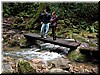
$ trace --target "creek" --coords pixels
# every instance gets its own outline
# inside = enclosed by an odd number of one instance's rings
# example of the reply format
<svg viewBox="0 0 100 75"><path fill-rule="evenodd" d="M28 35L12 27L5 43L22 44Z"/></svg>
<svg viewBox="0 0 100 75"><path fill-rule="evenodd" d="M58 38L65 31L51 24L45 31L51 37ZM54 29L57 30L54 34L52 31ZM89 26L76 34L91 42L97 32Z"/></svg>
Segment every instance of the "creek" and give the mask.
<svg viewBox="0 0 100 75"><path fill-rule="evenodd" d="M37 59L42 59L45 64L48 62L46 61L52 60L56 58L59 58L65 56L62 54L63 52L59 54L59 53L53 51L49 51L51 50L60 48L61 49L62 48L68 51L69 50L71 49L65 47L61 47L58 45L56 45L48 43L43 43L42 45L41 43L41 48L33 47L35 48L25 48L15 51L6 51L6 50L2 52L3 58L2 56L3 64L3 71L7 70L8 69L8 65L9 66L13 63L17 62L19 60L17 59L22 59L30 61L30 60ZM11 61L12 63L7 62L11 60L9 59L14 59ZM9 68L10 70L10 67Z"/></svg>

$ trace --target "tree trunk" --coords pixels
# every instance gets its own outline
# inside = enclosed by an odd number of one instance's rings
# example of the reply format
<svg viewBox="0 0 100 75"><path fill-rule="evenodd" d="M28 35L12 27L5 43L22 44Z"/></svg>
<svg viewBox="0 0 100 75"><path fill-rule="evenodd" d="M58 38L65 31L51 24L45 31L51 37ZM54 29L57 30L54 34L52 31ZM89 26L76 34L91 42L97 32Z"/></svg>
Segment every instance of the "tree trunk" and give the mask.
<svg viewBox="0 0 100 75"><path fill-rule="evenodd" d="M38 20L41 13L45 8L46 4L47 3L40 3L40 5L39 6L36 14L28 23L29 26L32 27L32 25L36 23L37 19Z"/></svg>

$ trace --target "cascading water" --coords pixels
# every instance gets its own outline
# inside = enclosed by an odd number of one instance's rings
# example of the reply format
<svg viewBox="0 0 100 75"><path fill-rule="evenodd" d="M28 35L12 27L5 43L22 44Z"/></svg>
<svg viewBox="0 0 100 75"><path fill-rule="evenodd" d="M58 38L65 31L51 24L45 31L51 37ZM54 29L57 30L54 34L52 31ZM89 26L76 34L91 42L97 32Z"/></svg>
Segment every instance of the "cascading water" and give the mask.
<svg viewBox="0 0 100 75"><path fill-rule="evenodd" d="M47 43L41 45L41 49L37 49L37 48L31 48L31 49L23 49L23 50L19 50L19 51L13 51L13 52L9 52L9 51L3 51L3 56L10 56L10 57L13 57L14 59L23 58L27 60L32 60L33 58L39 58L44 60L51 60L56 58L62 57L62 55L57 53L57 52L50 52L50 51L46 50L44 52L40 52L43 51L43 49L51 49L51 47L52 47L52 50L54 48L54 49L57 49L60 48L61 49L62 48L64 50L65 49L66 50L67 49L67 51L69 51L69 48L64 48L64 47L56 46L57 45L47 44ZM51 45L52 45L52 46ZM54 47L53 47L54 46Z"/></svg>
<svg viewBox="0 0 100 75"><path fill-rule="evenodd" d="M60 47L60 46L48 43L45 43L40 45L42 47L40 49L33 47L35 48L27 49L22 49L15 51L4 51L2 52L3 58L2 56L3 64L3 70L8 70L9 67L9 69L10 71L10 67L9 66L13 63L11 63L7 62L7 57L13 58L14 60L15 61L10 61L14 63L17 61L17 60L21 58L29 61L32 60L37 59L41 59L46 65L47 63L47 61L52 60L56 58L63 57L63 55L53 51L51 50L56 49L54 50L60 49L67 50L67 52L71 49L64 47ZM6 66L8 66L8 67L7 69Z"/></svg>

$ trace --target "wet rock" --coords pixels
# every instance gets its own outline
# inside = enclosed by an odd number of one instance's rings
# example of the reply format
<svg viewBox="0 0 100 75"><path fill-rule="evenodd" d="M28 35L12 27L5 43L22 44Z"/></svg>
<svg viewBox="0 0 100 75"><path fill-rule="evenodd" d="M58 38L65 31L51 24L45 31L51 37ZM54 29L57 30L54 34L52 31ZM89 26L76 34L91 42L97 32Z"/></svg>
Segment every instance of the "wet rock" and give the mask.
<svg viewBox="0 0 100 75"><path fill-rule="evenodd" d="M62 47L62 46L57 49L63 54L68 54L68 53L70 50L70 48L64 47Z"/></svg>
<svg viewBox="0 0 100 75"><path fill-rule="evenodd" d="M50 44L44 47L47 49L53 49L54 47L54 45L52 44Z"/></svg>
<svg viewBox="0 0 100 75"><path fill-rule="evenodd" d="M45 49L49 48L53 48L55 46L53 44L47 43L43 43L45 44L41 44L40 46L42 50Z"/></svg>
<svg viewBox="0 0 100 75"><path fill-rule="evenodd" d="M48 43L45 43L40 45L42 50L46 50L44 49L49 50L55 52L64 54L68 54L68 52L70 49L71 48L63 47L61 46Z"/></svg>
<svg viewBox="0 0 100 75"><path fill-rule="evenodd" d="M50 69L49 73L63 73L64 72L63 69L57 68L53 68L51 69Z"/></svg>

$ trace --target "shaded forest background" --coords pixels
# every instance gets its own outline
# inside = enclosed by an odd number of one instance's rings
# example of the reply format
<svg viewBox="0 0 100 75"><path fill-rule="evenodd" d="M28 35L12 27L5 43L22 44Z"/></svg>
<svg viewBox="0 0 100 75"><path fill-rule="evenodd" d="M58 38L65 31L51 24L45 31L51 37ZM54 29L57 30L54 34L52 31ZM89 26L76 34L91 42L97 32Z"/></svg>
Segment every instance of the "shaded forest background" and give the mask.
<svg viewBox="0 0 100 75"><path fill-rule="evenodd" d="M28 21L26 29L33 28L31 27L35 28L32 26L35 26L34 22L30 22L36 19L34 18L38 19L39 18L35 16L39 16L38 12L39 13L44 9L41 7L48 5L50 7L51 11L52 13L52 11L56 11L59 18L57 19L59 19L58 23L63 23L70 27L70 26L74 28L76 27L74 26L81 26L81 28L91 32L99 32L97 31L98 29L98 25L97 23L99 18L98 17L98 3L84 3L86 2L82 3L66 3L68 2L62 3L64 2L60 3L41 3L37 2L29 3L22 2L18 3L20 2L15 2L11 3L3 2L3 17L10 17L12 16L16 18L16 16L23 18L30 18L30 21ZM39 7L40 5L40 9Z"/></svg>

